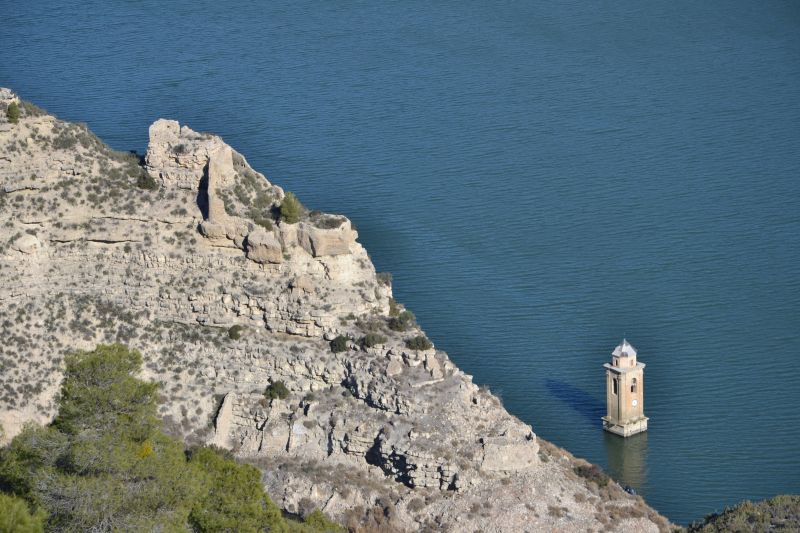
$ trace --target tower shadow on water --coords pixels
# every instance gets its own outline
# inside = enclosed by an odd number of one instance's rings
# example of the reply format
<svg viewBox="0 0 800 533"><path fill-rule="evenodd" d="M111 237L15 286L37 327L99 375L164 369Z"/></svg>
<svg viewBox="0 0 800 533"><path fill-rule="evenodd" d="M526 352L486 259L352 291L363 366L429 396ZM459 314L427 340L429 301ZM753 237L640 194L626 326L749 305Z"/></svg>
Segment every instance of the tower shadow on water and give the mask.
<svg viewBox="0 0 800 533"><path fill-rule="evenodd" d="M605 414L605 404L585 391L569 383L562 381L549 378L544 381L548 392L558 399L564 402L591 423L596 425L598 420Z"/></svg>
<svg viewBox="0 0 800 533"><path fill-rule="evenodd" d="M602 433L603 443L607 456L608 473L617 481L624 486L629 486L642 494L646 493L647 477L646 459L647 455L647 433L643 432L624 439L616 435L603 431L597 422L605 414L606 408L605 402L594 397L585 391L570 383L554 379L545 379L545 385L549 393L566 404L584 418L592 426L597 428L598 433Z"/></svg>

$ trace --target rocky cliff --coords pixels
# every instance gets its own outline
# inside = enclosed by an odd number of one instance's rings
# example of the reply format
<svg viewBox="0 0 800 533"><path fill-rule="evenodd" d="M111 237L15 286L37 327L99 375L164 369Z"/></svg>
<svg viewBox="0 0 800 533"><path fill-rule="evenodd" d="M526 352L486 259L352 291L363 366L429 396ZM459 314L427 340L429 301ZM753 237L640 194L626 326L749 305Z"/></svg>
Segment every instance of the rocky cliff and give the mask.
<svg viewBox="0 0 800 533"><path fill-rule="evenodd" d="M146 356L145 378L162 382L161 413L173 432L192 442L213 443L262 468L267 491L289 512L306 513L316 506L354 529L472 531L596 530L656 531L667 522L640 500L601 478L580 477L582 461L536 438L532 428L507 412L495 396L478 386L441 351L426 345L422 330L394 299L387 278L378 276L352 225L344 216L304 211L297 222L280 221L283 192L217 136L199 133L172 120L157 120L150 128L146 158L110 150L83 125L62 122L4 90L0 92L0 390L0 420L8 440L27 422L47 423L52 416L65 353L117 340L140 350ZM15 124L6 118L5 109L18 101L23 115Z"/></svg>

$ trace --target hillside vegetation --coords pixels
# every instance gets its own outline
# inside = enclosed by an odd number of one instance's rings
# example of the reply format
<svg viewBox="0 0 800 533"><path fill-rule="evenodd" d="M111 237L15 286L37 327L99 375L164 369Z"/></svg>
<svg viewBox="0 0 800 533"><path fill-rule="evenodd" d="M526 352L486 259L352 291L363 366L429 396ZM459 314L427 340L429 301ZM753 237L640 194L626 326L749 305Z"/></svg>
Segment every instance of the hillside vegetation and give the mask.
<svg viewBox="0 0 800 533"><path fill-rule="evenodd" d="M757 502L745 501L720 513L711 514L702 521L691 525L688 529L688 533L717 533L740 532L765 533L770 532L800 532L800 496L794 495L780 495L768 500Z"/></svg>
<svg viewBox="0 0 800 533"><path fill-rule="evenodd" d="M76 353L67 357L58 415L49 427L28 426L0 454L0 515L0 531L122 531L144 531L335 532L343 530L316 511L303 523L285 518L263 489L260 472L254 467L237 463L227 452L208 447L186 449L182 442L165 434L156 410L159 386L135 378L142 364L141 354L120 344L98 346L94 351Z"/></svg>

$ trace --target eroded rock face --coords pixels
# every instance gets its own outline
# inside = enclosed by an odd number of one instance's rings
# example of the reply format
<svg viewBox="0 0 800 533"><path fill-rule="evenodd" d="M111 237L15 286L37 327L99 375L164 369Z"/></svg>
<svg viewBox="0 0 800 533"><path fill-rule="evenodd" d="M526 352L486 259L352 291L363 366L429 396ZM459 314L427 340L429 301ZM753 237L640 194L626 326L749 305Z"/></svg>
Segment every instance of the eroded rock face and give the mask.
<svg viewBox="0 0 800 533"><path fill-rule="evenodd" d="M35 235L26 234L10 244L11 248L25 254L35 254L41 247L41 243Z"/></svg>
<svg viewBox="0 0 800 533"><path fill-rule="evenodd" d="M146 157L146 168L153 178L160 180L163 186L197 190L199 181L203 178L212 155L214 155L214 166L219 186L228 185L234 176L231 149L215 136L198 133L185 126L181 127L179 123L173 120L159 119L150 126L148 149Z"/></svg>
<svg viewBox="0 0 800 533"><path fill-rule="evenodd" d="M215 417L214 424L215 431L213 437L209 440L209 444L222 448L228 449L233 445L230 441L230 435L233 423L233 407L237 400L236 392L228 392L224 397L221 405Z"/></svg>
<svg viewBox="0 0 800 533"><path fill-rule="evenodd" d="M12 103L19 103L20 101L18 97L14 92L7 88L0 88L0 105L5 106Z"/></svg>
<svg viewBox="0 0 800 533"><path fill-rule="evenodd" d="M523 470L536 465L537 459L529 453L530 443L535 437L531 432L527 434L505 435L494 437L488 437L483 440L483 460L480 467L483 471L510 471ZM515 432L519 433L518 428L514 428Z"/></svg>
<svg viewBox="0 0 800 533"><path fill-rule="evenodd" d="M345 220L340 227L327 229L318 228L308 223L302 223L298 224L297 233L297 240L301 247L314 257L343 255L351 253L351 246L355 244L356 236L349 221Z"/></svg>
<svg viewBox="0 0 800 533"><path fill-rule="evenodd" d="M263 264L267 263L280 264L283 260L283 254L281 244L272 232L268 232L262 229L257 229L247 234L246 245L247 257L255 262Z"/></svg>
<svg viewBox="0 0 800 533"><path fill-rule="evenodd" d="M15 316L0 323L0 391L0 420L9 439L28 421L46 422L54 413L64 354L103 342L122 341L142 351L145 359L143 378L162 380L165 403L159 407L169 429L190 441L228 447L242 458L262 466L268 491L289 512L306 512L317 506L340 521L386 519L377 530L506 531L603 528L606 506L626 507L629 518L614 525L621 531L657 530L651 511L620 490L604 493L574 475L569 454L544 454L530 426L511 416L491 393L476 386L441 350L408 350L405 340L424 333L416 326L399 333L387 328L391 287L382 284L347 218L324 215L285 225L271 217L284 195L218 137L197 133L175 121L159 120L151 126L146 170L162 185L156 192L137 188L138 166L84 135L81 129L49 117L23 117L16 127L0 131L0 148L27 138L27 150L0 161L0 258L0 316ZM291 391L287 399L267 399L264 388L280 380ZM360 340L371 331L387 336L386 343L363 349ZM333 353L329 341L340 334L350 338L345 351ZM68 136L77 140L69 149L54 148L53 138ZM232 326L244 327L239 335L228 334ZM372 513L375 505L392 512Z"/></svg>
<svg viewBox="0 0 800 533"><path fill-rule="evenodd" d="M281 223L279 229L281 242L285 248L300 247L313 257L334 256L350 254L356 245L357 233L352 228L350 221L342 217L341 226L333 228L319 228L308 222L301 222L293 224Z"/></svg>

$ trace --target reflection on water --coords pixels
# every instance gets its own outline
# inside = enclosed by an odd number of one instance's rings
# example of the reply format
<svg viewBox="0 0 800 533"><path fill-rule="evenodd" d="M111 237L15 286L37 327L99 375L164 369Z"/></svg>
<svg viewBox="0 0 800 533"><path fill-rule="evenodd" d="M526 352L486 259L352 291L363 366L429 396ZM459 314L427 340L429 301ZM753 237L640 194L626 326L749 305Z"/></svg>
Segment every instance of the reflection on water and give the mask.
<svg viewBox="0 0 800 533"><path fill-rule="evenodd" d="M603 434L603 442L607 457L608 473L621 484L631 486L639 493L644 493L646 486L647 431L627 438L623 438L604 431L597 431ZM582 389L565 381L549 378L544 381L548 392L566 404L590 423L600 428L600 419L605 413L605 404L601 401Z"/></svg>
<svg viewBox="0 0 800 533"><path fill-rule="evenodd" d="M604 432L604 444L607 455L608 473L621 484L633 487L638 493L643 494L646 488L647 474L646 460L647 456L647 432L642 433L626 438Z"/></svg>

